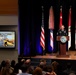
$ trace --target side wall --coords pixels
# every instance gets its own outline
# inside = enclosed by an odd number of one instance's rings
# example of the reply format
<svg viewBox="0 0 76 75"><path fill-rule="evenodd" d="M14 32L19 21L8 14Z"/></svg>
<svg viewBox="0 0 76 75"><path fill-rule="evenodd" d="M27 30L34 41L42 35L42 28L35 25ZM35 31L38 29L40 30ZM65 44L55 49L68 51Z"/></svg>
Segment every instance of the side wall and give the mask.
<svg viewBox="0 0 76 75"><path fill-rule="evenodd" d="M11 30L9 31L14 30L16 33L16 45L15 49L0 49L0 62L3 60L7 59L14 60L12 59L16 60L17 63L18 59L18 16L0 16L0 30Z"/></svg>

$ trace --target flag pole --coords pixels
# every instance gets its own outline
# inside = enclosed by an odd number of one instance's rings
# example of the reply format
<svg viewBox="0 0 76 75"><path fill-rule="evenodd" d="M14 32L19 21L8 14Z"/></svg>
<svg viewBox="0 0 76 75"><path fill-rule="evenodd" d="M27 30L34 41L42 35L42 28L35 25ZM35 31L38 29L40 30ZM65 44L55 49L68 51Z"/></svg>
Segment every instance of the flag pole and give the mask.
<svg viewBox="0 0 76 75"><path fill-rule="evenodd" d="M71 7L70 5L69 13L68 24L68 34L69 38L68 45L68 51L70 49L71 45Z"/></svg>
<svg viewBox="0 0 76 75"><path fill-rule="evenodd" d="M42 7L42 20L41 31L40 44L43 50L43 55L45 55L45 36L44 23L44 7L42 5L41 9Z"/></svg>
<svg viewBox="0 0 76 75"><path fill-rule="evenodd" d="M62 6L60 6L60 19L59 30L62 25Z"/></svg>
<svg viewBox="0 0 76 75"><path fill-rule="evenodd" d="M43 55L46 55L46 52L44 47L43 50Z"/></svg>
<svg viewBox="0 0 76 75"><path fill-rule="evenodd" d="M49 10L49 24L50 36L50 42L51 52L52 50L51 55L55 55L53 54L54 46L54 39L53 35L54 25L54 17L53 6L51 6Z"/></svg>

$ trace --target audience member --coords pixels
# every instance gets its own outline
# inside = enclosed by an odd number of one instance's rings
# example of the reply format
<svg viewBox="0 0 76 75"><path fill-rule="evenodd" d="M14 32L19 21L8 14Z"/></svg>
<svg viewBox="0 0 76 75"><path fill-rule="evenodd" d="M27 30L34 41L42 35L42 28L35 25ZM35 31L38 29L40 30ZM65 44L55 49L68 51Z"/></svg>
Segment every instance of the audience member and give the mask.
<svg viewBox="0 0 76 75"><path fill-rule="evenodd" d="M39 61L44 63L44 65L46 65L46 60L44 59L42 59Z"/></svg>
<svg viewBox="0 0 76 75"><path fill-rule="evenodd" d="M11 67L14 68L16 63L15 60L12 60L11 63Z"/></svg>
<svg viewBox="0 0 76 75"><path fill-rule="evenodd" d="M67 67L63 72L69 75L74 75L75 73L76 72L72 70L72 66L71 63L67 63Z"/></svg>
<svg viewBox="0 0 76 75"><path fill-rule="evenodd" d="M36 68L33 73L33 75L44 75L42 73L42 69L40 67L36 67Z"/></svg>
<svg viewBox="0 0 76 75"><path fill-rule="evenodd" d="M39 65L39 66L42 70L42 74L45 75L47 71L47 67L44 62L41 61Z"/></svg>
<svg viewBox="0 0 76 75"><path fill-rule="evenodd" d="M11 75L13 73L13 69L10 65L10 60L8 58L5 62L5 66L3 68L2 66L1 73L3 75Z"/></svg>
<svg viewBox="0 0 76 75"><path fill-rule="evenodd" d="M59 64L57 61L53 61L51 65L52 65L54 72L57 73L57 68Z"/></svg>
<svg viewBox="0 0 76 75"><path fill-rule="evenodd" d="M25 62L25 64L29 67L28 70L29 68L29 73L32 74L34 69L34 66L31 65L31 60L29 59L28 58Z"/></svg>
<svg viewBox="0 0 76 75"><path fill-rule="evenodd" d="M29 74L28 66L24 64L21 66L22 73L18 73L17 75L31 75L33 74Z"/></svg>
<svg viewBox="0 0 76 75"><path fill-rule="evenodd" d="M53 69L53 66L49 65L48 64L47 71L46 75L57 75Z"/></svg>

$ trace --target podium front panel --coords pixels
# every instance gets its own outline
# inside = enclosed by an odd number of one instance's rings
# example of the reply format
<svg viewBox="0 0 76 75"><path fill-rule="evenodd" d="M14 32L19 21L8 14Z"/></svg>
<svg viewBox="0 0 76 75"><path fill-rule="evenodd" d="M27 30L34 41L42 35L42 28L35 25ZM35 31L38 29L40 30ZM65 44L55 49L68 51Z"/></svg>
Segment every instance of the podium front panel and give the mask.
<svg viewBox="0 0 76 75"><path fill-rule="evenodd" d="M59 54L62 55L66 55L66 43L62 43L62 45L60 42L60 50Z"/></svg>

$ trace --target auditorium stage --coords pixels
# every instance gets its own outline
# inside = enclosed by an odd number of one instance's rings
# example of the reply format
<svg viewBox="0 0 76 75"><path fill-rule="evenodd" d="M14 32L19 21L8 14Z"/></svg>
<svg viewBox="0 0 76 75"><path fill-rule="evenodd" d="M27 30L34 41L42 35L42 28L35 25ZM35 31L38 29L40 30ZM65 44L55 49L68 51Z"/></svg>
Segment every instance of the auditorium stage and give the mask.
<svg viewBox="0 0 76 75"><path fill-rule="evenodd" d="M60 53L48 53L50 54L46 53L46 55L42 55L30 56L31 57L27 56L29 57L23 56L24 57L19 56L18 58L21 59L25 58L23 59L32 58L36 58L43 59L41 58L46 59L51 59L58 60L56 59L61 60L76 60L76 51L68 51L67 50L66 55L69 55L69 57L62 56L60 57L56 56Z"/></svg>
<svg viewBox="0 0 76 75"><path fill-rule="evenodd" d="M69 51L65 53L67 54L65 55L69 55L69 57L62 56L60 57L56 56L58 55L58 53L48 54L46 52L46 55L39 55L28 57L23 57L26 58L38 58L43 59L41 58L45 59L43 58L48 59L53 59L66 60L76 60L76 51Z"/></svg>

